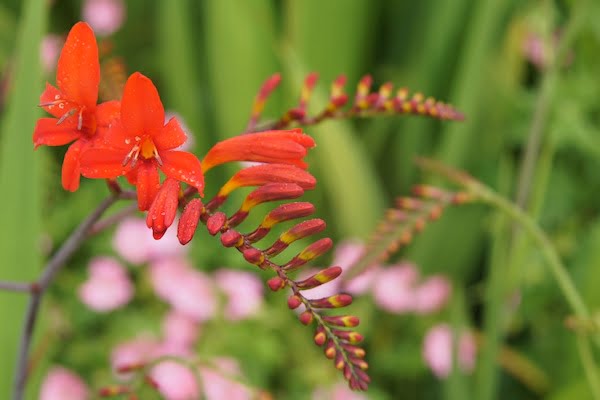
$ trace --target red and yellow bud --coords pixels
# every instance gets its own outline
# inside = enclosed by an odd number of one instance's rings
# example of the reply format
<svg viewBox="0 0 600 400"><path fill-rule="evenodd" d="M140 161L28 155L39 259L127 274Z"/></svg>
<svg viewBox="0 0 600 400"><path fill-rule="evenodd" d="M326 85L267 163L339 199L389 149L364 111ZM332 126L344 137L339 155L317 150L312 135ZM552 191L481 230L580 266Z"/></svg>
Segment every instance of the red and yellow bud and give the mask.
<svg viewBox="0 0 600 400"><path fill-rule="evenodd" d="M342 330L336 329L332 329L332 333L340 339L344 340L351 344L357 344L363 341L363 336L357 332L353 331Z"/></svg>
<svg viewBox="0 0 600 400"><path fill-rule="evenodd" d="M309 311L305 311L301 313L298 318L303 325L310 325L313 321L314 318L312 313Z"/></svg>
<svg viewBox="0 0 600 400"><path fill-rule="evenodd" d="M179 202L180 186L180 182L172 178L167 178L163 183L155 197L148 211L146 221L147 226L152 229L154 238L158 240L162 237L168 228L173 222L176 215Z"/></svg>
<svg viewBox="0 0 600 400"><path fill-rule="evenodd" d="M295 309L299 307L302 303L302 300L296 295L291 295L288 299L288 307L291 309Z"/></svg>
<svg viewBox="0 0 600 400"><path fill-rule="evenodd" d="M179 220L177 236L181 244L185 245L192 239L194 235L201 216L204 211L204 207L200 199L196 198L190 201L185 207Z"/></svg>
<svg viewBox="0 0 600 400"><path fill-rule="evenodd" d="M273 292L283 289L286 285L285 281L279 277L272 277L274 278L270 278L267 282L267 285Z"/></svg>
<svg viewBox="0 0 600 400"><path fill-rule="evenodd" d="M220 240L224 247L239 247L243 245L243 238L241 234L233 229L230 229L225 232L221 234Z"/></svg>
<svg viewBox="0 0 600 400"><path fill-rule="evenodd" d="M245 260L251 264L259 266L262 265L265 260L265 257L263 253L259 250L255 248L248 248L243 251L242 254Z"/></svg>
<svg viewBox="0 0 600 400"><path fill-rule="evenodd" d="M328 340L325 346L324 351L325 356L329 359L334 359L337 353L335 342L332 340Z"/></svg>
<svg viewBox="0 0 600 400"><path fill-rule="evenodd" d="M317 346L323 346L327 340L327 336L322 326L318 326L314 337L314 341Z"/></svg>
<svg viewBox="0 0 600 400"><path fill-rule="evenodd" d="M305 290L314 288L323 284L331 281L338 277L342 272L342 268L338 266L334 266L325 269L321 271L302 281L296 282L296 284L300 290Z"/></svg>
<svg viewBox="0 0 600 400"><path fill-rule="evenodd" d="M324 321L331 325L343 327L355 327L359 325L359 318L355 316L347 315L342 316L324 316L322 317Z"/></svg>
<svg viewBox="0 0 600 400"><path fill-rule="evenodd" d="M296 256L286 264L285 263L284 269L289 271L297 268L318 257L322 255L329 250L333 245L333 241L329 238L324 238L315 242L308 246L303 250Z"/></svg>
<svg viewBox="0 0 600 400"><path fill-rule="evenodd" d="M305 191L298 185L294 183L270 183L262 186L250 193L246 198L239 210L243 212L248 212L257 205L266 202L273 201L294 199L300 197Z"/></svg>
<svg viewBox="0 0 600 400"><path fill-rule="evenodd" d="M234 190L241 187L254 186L260 186L265 184L278 182L283 183L296 183L305 190L312 190L316 185L316 179L309 173L302 169L290 164L263 164L243 169L236 173L219 191L217 196L227 196Z"/></svg>
<svg viewBox="0 0 600 400"><path fill-rule="evenodd" d="M347 294L337 294L332 296L324 298L318 299L309 300L310 305L314 308L326 309L337 308L341 308L350 305L352 302L352 297Z"/></svg>

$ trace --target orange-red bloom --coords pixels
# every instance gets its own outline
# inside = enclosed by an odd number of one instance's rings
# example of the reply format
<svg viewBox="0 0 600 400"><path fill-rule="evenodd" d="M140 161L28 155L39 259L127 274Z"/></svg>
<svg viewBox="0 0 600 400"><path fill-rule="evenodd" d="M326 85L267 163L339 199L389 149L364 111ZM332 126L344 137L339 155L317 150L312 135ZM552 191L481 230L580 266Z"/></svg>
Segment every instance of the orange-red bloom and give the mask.
<svg viewBox="0 0 600 400"><path fill-rule="evenodd" d="M244 134L220 142L213 146L202 161L202 167L205 172L217 165L234 161L251 161L269 163L291 164L306 170L307 165L302 159L307 155L307 149L314 147L315 143L313 138L303 133L301 129L293 129L291 130L278 130Z"/></svg>
<svg viewBox="0 0 600 400"><path fill-rule="evenodd" d="M164 124L164 108L156 88L150 79L137 72L128 77L121 103L120 122L115 123L107 133L103 145L99 148L90 149L82 157L82 175L91 178L112 178L125 174L130 182L137 186L138 206L140 210L147 210L159 190L159 168L167 176L195 187L202 196L204 180L200 161L191 153L174 150L185 142L186 136L175 117Z"/></svg>
<svg viewBox="0 0 600 400"><path fill-rule="evenodd" d="M70 31L58 62L56 80L57 88L48 83L40 98L42 108L57 118L40 118L36 125L33 136L33 141L36 148L41 145L58 146L74 142L66 152L62 168L62 184L65 189L71 191L77 190L80 179L80 154L92 145L100 135L99 131L108 127L118 115L119 101L111 101L97 105L100 72L97 43L92 29L85 22L78 22Z"/></svg>

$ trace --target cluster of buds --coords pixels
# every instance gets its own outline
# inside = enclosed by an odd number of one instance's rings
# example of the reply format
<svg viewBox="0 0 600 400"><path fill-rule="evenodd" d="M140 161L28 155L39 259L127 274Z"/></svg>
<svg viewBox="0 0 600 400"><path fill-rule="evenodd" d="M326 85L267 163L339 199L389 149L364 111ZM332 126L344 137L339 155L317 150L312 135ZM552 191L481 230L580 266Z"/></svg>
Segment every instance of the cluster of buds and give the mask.
<svg viewBox="0 0 600 400"><path fill-rule="evenodd" d="M472 200L467 192L450 192L430 185L418 185L413 188L414 197L401 197L396 200L395 207L387 210L384 218L379 224L369 241L363 256L352 265L352 271L346 278L351 279L370 267L386 260L400 249L411 243L415 235L423 231L428 223L439 219L447 206L464 204Z"/></svg>
<svg viewBox="0 0 600 400"><path fill-rule="evenodd" d="M411 96L408 89L404 88L398 89L393 97L393 84L389 82L382 84L377 91L371 92L373 80L370 75L364 76L358 83L352 104L347 108L350 98L345 92L346 78L343 74L335 79L331 86L329 100L323 110L313 115L308 114L307 108L318 79L317 73L311 73L306 76L302 89L298 105L285 112L279 119L266 125L271 129L282 129L290 127L294 124L303 126L314 125L326 119L339 118L368 117L382 115L393 115L410 114L426 116L442 120L463 120L464 116L450 105L425 96L421 93L415 93ZM261 131L259 121L267 100L270 95L280 83L281 79L280 74L275 74L266 80L255 98L250 119L246 131Z"/></svg>

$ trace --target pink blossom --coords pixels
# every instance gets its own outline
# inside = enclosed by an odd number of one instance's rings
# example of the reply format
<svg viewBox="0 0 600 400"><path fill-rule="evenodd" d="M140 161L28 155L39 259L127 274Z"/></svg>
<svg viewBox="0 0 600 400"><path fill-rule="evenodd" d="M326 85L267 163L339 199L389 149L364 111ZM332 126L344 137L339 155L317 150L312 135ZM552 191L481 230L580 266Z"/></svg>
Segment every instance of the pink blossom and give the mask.
<svg viewBox="0 0 600 400"><path fill-rule="evenodd" d="M152 264L150 269L151 279L154 288L158 295L166 301L178 312L198 322L201 322L212 318L215 314L217 303L215 294L213 288L213 283L208 275L192 268L185 260L172 259L170 260L161 260Z"/></svg>
<svg viewBox="0 0 600 400"><path fill-rule="evenodd" d="M423 358L434 374L439 378L445 378L450 374L452 367L452 360L453 336L451 328L446 324L441 324L433 327L429 330L424 339L423 346ZM476 354L476 344L473 335L467 332L465 332L460 335L458 342L458 361L460 368L463 372L470 372L474 369Z"/></svg>
<svg viewBox="0 0 600 400"><path fill-rule="evenodd" d="M414 310L416 301L415 294L415 284L419 277L419 273L416 267L410 263L401 263L403 264L394 265L381 270L375 278L373 286L373 294L375 303L385 310L394 313L406 313Z"/></svg>
<svg viewBox="0 0 600 400"><path fill-rule="evenodd" d="M89 398L89 392L87 386L79 376L73 372L65 368L56 366L50 369L45 378L41 386L39 400L85 400Z"/></svg>
<svg viewBox="0 0 600 400"><path fill-rule="evenodd" d="M188 367L174 361L163 361L153 367L150 374L152 378L158 385L159 392L164 396L166 400L193 400L199 398L199 390L198 383L192 370Z"/></svg>
<svg viewBox="0 0 600 400"><path fill-rule="evenodd" d="M428 277L420 286L418 286L415 292L415 312L422 314L428 314L440 310L447 302L450 296L452 288L450 283L447 278L440 275Z"/></svg>
<svg viewBox="0 0 600 400"><path fill-rule="evenodd" d="M55 67L57 63L60 52L64 43L64 38L58 35L53 34L49 34L44 36L41 43L40 53L40 57L43 69L46 73L50 73Z"/></svg>
<svg viewBox="0 0 600 400"><path fill-rule="evenodd" d="M150 229L146 226L146 222L140 218L131 217L123 220L118 226L113 239L113 246L119 255L128 262L134 265L140 265L150 261L184 255L187 251L187 247L181 245L176 236L176 229L170 228L160 240L154 240ZM174 222L174 227L178 222Z"/></svg>
<svg viewBox="0 0 600 400"><path fill-rule="evenodd" d="M171 311L164 317L162 328L165 342L174 344L183 348L189 348L197 340L199 333L199 327L198 323L187 316L176 311Z"/></svg>
<svg viewBox="0 0 600 400"><path fill-rule="evenodd" d="M339 383L330 388L319 388L313 393L312 400L365 400L368 398L363 394L352 391L347 384L343 383Z"/></svg>
<svg viewBox="0 0 600 400"><path fill-rule="evenodd" d="M85 0L83 6L82 15L83 13L83 18L93 29L98 36L107 36L112 34L118 30L123 24L125 17L125 6L123 0Z"/></svg>
<svg viewBox="0 0 600 400"><path fill-rule="evenodd" d="M145 365L153 359L160 345L158 340L148 335L144 335L129 341L120 344L114 348L111 354L111 363L113 370L120 374L119 370L127 369L134 367Z"/></svg>
<svg viewBox="0 0 600 400"><path fill-rule="evenodd" d="M344 276L351 272L352 266L364 255L365 247L360 241L354 240L346 240L336 246L334 256L332 261L332 265L341 267L344 270L340 279L344 279ZM378 270L379 266L375 265L357 276L344 283L343 287L343 291L353 294L365 294L371 287ZM341 280L337 282L341 285Z"/></svg>
<svg viewBox="0 0 600 400"><path fill-rule="evenodd" d="M249 272L226 269L221 269L215 272L215 281L221 290L226 294L228 301L225 307L225 318L232 320L240 320L256 316L262 307L263 299L263 285L259 278L254 274Z"/></svg>
<svg viewBox="0 0 600 400"><path fill-rule="evenodd" d="M249 400L253 398L251 390L247 387L236 381L227 378L228 376L235 377L240 377L240 372L239 367L235 359L228 358L219 358L214 360L213 364L217 367L216 369L205 367L200 367L200 373L202 381L204 394L207 400L219 400L223 399L232 400Z"/></svg>
<svg viewBox="0 0 600 400"><path fill-rule="evenodd" d="M82 302L92 309L99 312L105 312L113 310L122 306L129 302L133 295L134 289L126 272L119 262L114 259L107 257L99 257L92 260L88 268L89 274L88 280L81 285L78 292L80 298Z"/></svg>

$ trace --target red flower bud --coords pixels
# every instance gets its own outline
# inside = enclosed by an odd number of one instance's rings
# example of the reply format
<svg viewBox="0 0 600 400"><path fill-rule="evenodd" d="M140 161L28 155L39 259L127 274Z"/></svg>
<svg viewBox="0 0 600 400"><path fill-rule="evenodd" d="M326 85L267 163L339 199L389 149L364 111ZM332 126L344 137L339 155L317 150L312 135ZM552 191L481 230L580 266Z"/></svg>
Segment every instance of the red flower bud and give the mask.
<svg viewBox="0 0 600 400"><path fill-rule="evenodd" d="M347 294L338 294L325 298L310 300L309 301L312 307L317 308L339 308L347 306L352 303L352 297Z"/></svg>
<svg viewBox="0 0 600 400"><path fill-rule="evenodd" d="M238 247L242 245L243 243L243 239L240 233L232 229L229 229L221 235L220 239L224 247Z"/></svg>
<svg viewBox="0 0 600 400"><path fill-rule="evenodd" d="M179 220L177 236L181 244L187 244L193 237L195 233L199 220L204 209L202 202L197 198L190 201L185 207Z"/></svg>
<svg viewBox="0 0 600 400"><path fill-rule="evenodd" d="M227 217L225 213L221 212L216 212L210 216L207 220L206 224L209 234L213 236L217 234L223 227L226 221L227 221Z"/></svg>
<svg viewBox="0 0 600 400"><path fill-rule="evenodd" d="M312 323L313 319L314 318L312 313L309 311L304 311L304 312L300 314L298 318L303 325L308 325Z"/></svg>
<svg viewBox="0 0 600 400"><path fill-rule="evenodd" d="M288 307L291 309L295 309L299 307L302 303L301 299L298 296L294 295L293 295L288 298Z"/></svg>
<svg viewBox="0 0 600 400"><path fill-rule="evenodd" d="M179 202L179 196L180 186L179 181L172 178L167 178L162 185L155 197L148 211L146 221L147 226L152 229L154 238L159 239L162 237L168 228L173 222L176 215Z"/></svg>
<svg viewBox="0 0 600 400"><path fill-rule="evenodd" d="M273 277L267 281L267 284L270 289L275 292L276 291L283 289L286 285L284 280L279 277Z"/></svg>
<svg viewBox="0 0 600 400"><path fill-rule="evenodd" d="M333 266L320 271L316 274L302 281L296 283L299 289L303 290L310 289L317 287L323 284L331 281L339 276L342 272L342 268L338 266Z"/></svg>

